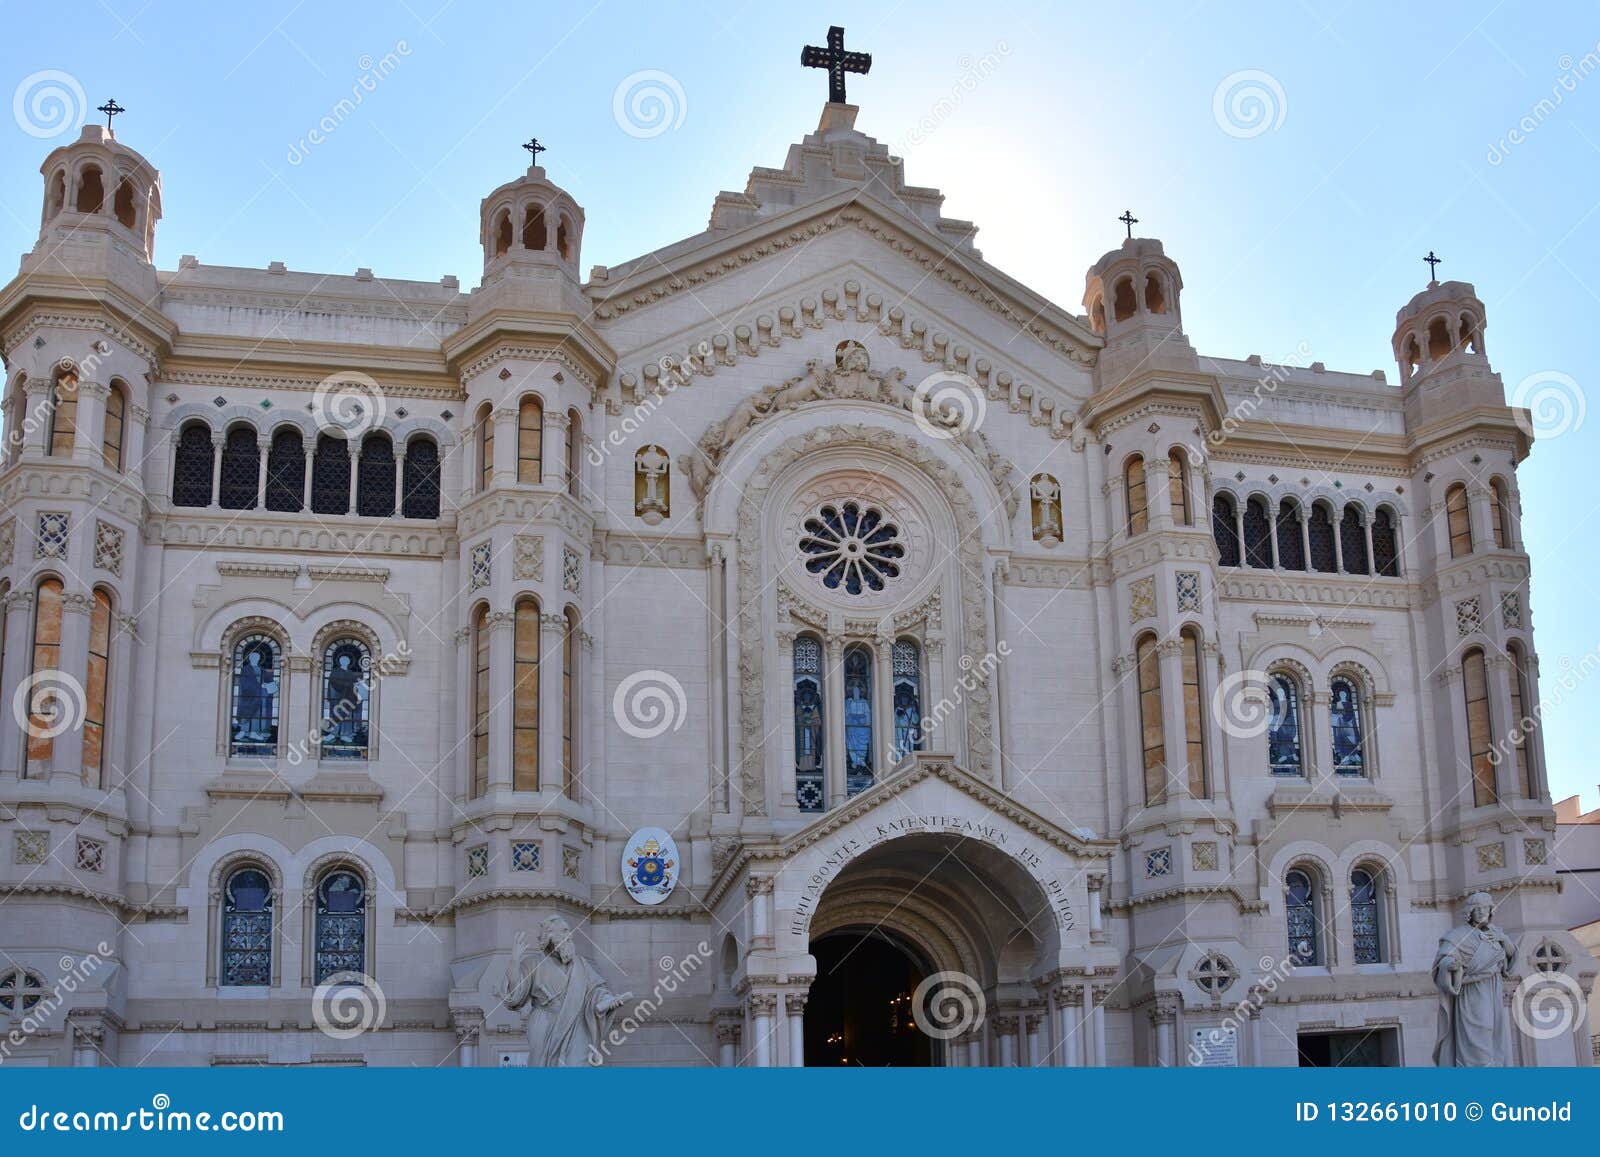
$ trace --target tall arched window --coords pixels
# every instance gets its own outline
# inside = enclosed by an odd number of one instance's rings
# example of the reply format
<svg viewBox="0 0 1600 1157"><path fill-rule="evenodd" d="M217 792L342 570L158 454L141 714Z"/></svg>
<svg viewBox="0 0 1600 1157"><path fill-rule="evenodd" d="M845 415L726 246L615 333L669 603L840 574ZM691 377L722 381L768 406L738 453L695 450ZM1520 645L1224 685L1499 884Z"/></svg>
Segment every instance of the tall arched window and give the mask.
<svg viewBox="0 0 1600 1157"><path fill-rule="evenodd" d="M233 649L230 727L230 754L238 756L272 756L277 753L280 697L281 650L276 639L264 633L250 633L238 640Z"/></svg>
<svg viewBox="0 0 1600 1157"><path fill-rule="evenodd" d="M578 676L578 652L580 637L576 610L570 606L566 609L562 644L562 711L563 735L562 752L564 793L574 800L579 799L578 744L579 727L578 716L580 702Z"/></svg>
<svg viewBox="0 0 1600 1157"><path fill-rule="evenodd" d="M793 645L793 692L796 800L798 808L803 811L822 811L824 806L824 705L822 685L822 650L820 642L815 637L802 635L796 638Z"/></svg>
<svg viewBox="0 0 1600 1157"><path fill-rule="evenodd" d="M1381 507L1375 512L1372 528L1373 556L1374 570L1379 575L1389 577L1399 577L1398 556L1398 542L1394 516L1388 507Z"/></svg>
<svg viewBox="0 0 1600 1157"><path fill-rule="evenodd" d="M284 427L276 431L272 437L268 454L265 505L270 511L297 512L304 508L305 462L304 437L298 427Z"/></svg>
<svg viewBox="0 0 1600 1157"><path fill-rule="evenodd" d="M527 395L520 400L518 411L517 482L525 484L539 484L542 480L543 416L542 404L536 396Z"/></svg>
<svg viewBox="0 0 1600 1157"><path fill-rule="evenodd" d="M493 416L491 408L487 403L480 408L476 426L477 459L479 492L487 492L492 485L495 466L495 434Z"/></svg>
<svg viewBox="0 0 1600 1157"><path fill-rule="evenodd" d="M121 472L123 465L123 454L127 399L126 388L118 382L113 381L106 399L102 445L102 461L107 469L117 473Z"/></svg>
<svg viewBox="0 0 1600 1157"><path fill-rule="evenodd" d="M1287 872L1284 880L1287 921L1287 945L1290 962L1300 966L1313 966L1322 963L1316 890L1313 877L1306 869L1297 867Z"/></svg>
<svg viewBox="0 0 1600 1157"><path fill-rule="evenodd" d="M224 885L221 925L221 954L220 983L224 986L269 986L271 982L274 897L270 877L261 869L250 866L237 868L230 873Z"/></svg>
<svg viewBox="0 0 1600 1157"><path fill-rule="evenodd" d="M438 446L431 438L419 437L408 442L403 475L402 514L405 518L438 519L440 510L441 478Z"/></svg>
<svg viewBox="0 0 1600 1157"><path fill-rule="evenodd" d="M11 584L4 579L0 579L0 686L4 685L5 664L7 656L6 647L6 637L9 612L7 605L9 596L11 592Z"/></svg>
<svg viewBox="0 0 1600 1157"><path fill-rule="evenodd" d="M1496 477L1491 480L1491 509L1493 538L1496 546L1502 549L1511 549L1512 544L1510 531L1511 519L1508 488L1502 478Z"/></svg>
<svg viewBox="0 0 1600 1157"><path fill-rule="evenodd" d="M1358 508L1353 504L1347 504L1344 509L1340 522L1341 548L1345 573L1365 574L1369 571L1366 543L1366 533Z"/></svg>
<svg viewBox="0 0 1600 1157"><path fill-rule="evenodd" d="M1258 496L1246 500L1243 516L1243 525L1246 565L1252 568L1271 569L1273 564L1271 543L1272 527L1265 500Z"/></svg>
<svg viewBox="0 0 1600 1157"><path fill-rule="evenodd" d="M369 517L391 517L395 514L396 467L392 441L387 434L375 432L367 435L362 444L358 466L357 514Z"/></svg>
<svg viewBox="0 0 1600 1157"><path fill-rule="evenodd" d="M1169 494L1172 520L1175 526L1193 526L1193 518L1189 495L1189 475L1184 455L1174 447L1169 453L1168 465L1169 481Z"/></svg>
<svg viewBox="0 0 1600 1157"><path fill-rule="evenodd" d="M923 749L921 678L921 649L914 640L902 639L893 644L892 657L894 732L894 750L896 763L910 753Z"/></svg>
<svg viewBox="0 0 1600 1157"><path fill-rule="evenodd" d="M1240 546L1235 519L1236 511L1233 497L1225 493L1219 493L1214 496L1212 507L1212 524L1213 534L1219 553L1219 565L1233 567L1240 566Z"/></svg>
<svg viewBox="0 0 1600 1157"><path fill-rule="evenodd" d="M117 186L113 199L113 214L123 227L132 230L137 226L133 187L131 181L125 178Z"/></svg>
<svg viewBox="0 0 1600 1157"><path fill-rule="evenodd" d="M866 647L855 645L845 649L843 660L845 766L847 794L853 795L871 786L874 778L872 654Z"/></svg>
<svg viewBox="0 0 1600 1157"><path fill-rule="evenodd" d="M1270 710L1267 731L1267 748L1270 773L1276 775L1305 776L1304 750L1301 717L1301 689L1298 680L1288 672L1276 671L1269 676Z"/></svg>
<svg viewBox="0 0 1600 1157"><path fill-rule="evenodd" d="M46 447L49 456L67 458L72 457L76 436L78 405L78 383L75 374L64 372L57 375L51 390L51 402L47 418Z"/></svg>
<svg viewBox="0 0 1600 1157"><path fill-rule="evenodd" d="M312 469L311 512L326 514L347 514L350 507L350 445L345 439L324 432L317 438Z"/></svg>
<svg viewBox="0 0 1600 1157"><path fill-rule="evenodd" d="M569 409L566 436L566 487L570 497L574 499L579 498L582 437L582 423L577 409Z"/></svg>
<svg viewBox="0 0 1600 1157"><path fill-rule="evenodd" d="M77 212L92 214L98 213L102 210L104 198L104 185L100 169L94 165L84 168L79 177L76 207Z"/></svg>
<svg viewBox="0 0 1600 1157"><path fill-rule="evenodd" d="M539 603L530 596L516 601L514 615L514 679L512 705L513 747L512 787L518 791L538 791L540 786L540 704L541 616Z"/></svg>
<svg viewBox="0 0 1600 1157"><path fill-rule="evenodd" d="M1350 905L1354 954L1354 963L1359 964L1382 963L1385 955L1379 893L1380 877L1368 867L1357 867L1352 871L1350 879Z"/></svg>
<svg viewBox="0 0 1600 1157"><path fill-rule="evenodd" d="M547 236L543 206L531 204L525 208L522 232L522 244L524 248L534 251L542 251L546 248Z"/></svg>
<svg viewBox="0 0 1600 1157"><path fill-rule="evenodd" d="M347 636L329 642L322 654L320 754L322 758L367 759L369 755L371 708L371 654L368 645L358 638Z"/></svg>
<svg viewBox="0 0 1600 1157"><path fill-rule="evenodd" d="M1190 797L1198 799L1209 798L1206 759L1205 730L1207 718L1204 709L1204 698L1202 682L1202 643L1198 631L1187 627L1181 634L1183 692L1188 790Z"/></svg>
<svg viewBox="0 0 1600 1157"><path fill-rule="evenodd" d="M1337 569L1337 559L1333 523L1329 506L1322 501L1313 504L1307 525L1311 570L1322 573L1335 573Z"/></svg>
<svg viewBox="0 0 1600 1157"><path fill-rule="evenodd" d="M1129 457L1124 467L1124 478L1127 506L1127 534L1132 536L1143 533L1148 527L1148 503L1144 462L1140 455L1136 454Z"/></svg>
<svg viewBox="0 0 1600 1157"><path fill-rule="evenodd" d="M1537 799L1539 795L1533 765L1532 736L1536 721L1527 709L1530 699L1524 651L1520 644L1514 641L1507 646L1507 654L1511 662L1510 680L1512 717L1508 725L1508 735L1514 740L1519 787L1522 796L1527 799Z"/></svg>
<svg viewBox="0 0 1600 1157"><path fill-rule="evenodd" d="M57 684L60 665L64 604L64 584L58 577L50 576L41 580L36 588L31 673L40 679L30 699L27 735L27 759L30 775L48 774L53 751L56 713L70 707L45 694L43 689Z"/></svg>
<svg viewBox="0 0 1600 1157"><path fill-rule="evenodd" d="M1458 483L1446 490L1445 505L1451 557L1462 557L1471 553L1473 546L1467 490L1464 484Z"/></svg>
<svg viewBox="0 0 1600 1157"><path fill-rule="evenodd" d="M253 428L243 425L236 426L227 433L222 452L219 487L219 505L224 509L234 510L253 509L257 506L260 460L257 437Z"/></svg>
<svg viewBox="0 0 1600 1157"><path fill-rule="evenodd" d="M487 794L489 784L490 740L489 726L490 710L490 640L487 605L479 605L473 613L472 622L473 673L472 680L473 730L471 797L476 798Z"/></svg>
<svg viewBox="0 0 1600 1157"><path fill-rule="evenodd" d="M343 973L366 974L366 888L360 875L346 868L336 868L325 873L316 886L314 973L314 983L321 985L331 977Z"/></svg>
<svg viewBox="0 0 1600 1157"><path fill-rule="evenodd" d="M1462 671L1467 723L1468 752L1473 782L1474 806L1487 806L1496 802L1498 795L1495 779L1494 739L1484 652L1475 647L1462 656Z"/></svg>
<svg viewBox="0 0 1600 1157"><path fill-rule="evenodd" d="M1276 520L1277 551L1279 567L1285 570L1306 571L1306 561L1298 507L1291 499L1282 499L1279 504Z"/></svg>
<svg viewBox="0 0 1600 1157"><path fill-rule="evenodd" d="M82 756L84 781L86 785L97 789L105 787L105 749L112 636L112 599L106 588L98 587L93 592L87 660Z"/></svg>
<svg viewBox="0 0 1600 1157"><path fill-rule="evenodd" d="M1151 806L1165 803L1167 794L1164 738L1161 697L1161 680L1155 636L1146 634L1136 644L1136 661L1145 800Z"/></svg>
<svg viewBox="0 0 1600 1157"><path fill-rule="evenodd" d="M1330 683L1330 703L1329 714L1334 772L1344 775L1365 775L1367 770L1365 735L1364 706L1360 690L1355 680L1345 676L1337 676Z"/></svg>

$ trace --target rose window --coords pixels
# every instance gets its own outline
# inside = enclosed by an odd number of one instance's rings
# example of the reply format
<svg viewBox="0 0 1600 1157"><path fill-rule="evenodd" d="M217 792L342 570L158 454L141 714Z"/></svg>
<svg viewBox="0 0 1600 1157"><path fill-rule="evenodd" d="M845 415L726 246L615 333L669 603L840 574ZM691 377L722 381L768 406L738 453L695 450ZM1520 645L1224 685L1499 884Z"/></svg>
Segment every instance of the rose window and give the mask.
<svg viewBox="0 0 1600 1157"><path fill-rule="evenodd" d="M819 576L826 587L853 595L882 591L888 582L899 577L906 550L899 527L875 507L848 501L823 505L816 514L805 520L799 546L806 559L807 572Z"/></svg>

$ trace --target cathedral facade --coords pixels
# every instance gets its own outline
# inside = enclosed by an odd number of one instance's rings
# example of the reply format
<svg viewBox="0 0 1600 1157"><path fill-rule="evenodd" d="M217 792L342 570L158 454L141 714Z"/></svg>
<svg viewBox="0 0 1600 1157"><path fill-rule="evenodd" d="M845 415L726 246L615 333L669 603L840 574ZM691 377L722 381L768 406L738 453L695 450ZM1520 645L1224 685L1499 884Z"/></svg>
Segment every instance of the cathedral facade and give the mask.
<svg viewBox="0 0 1600 1157"><path fill-rule="evenodd" d="M99 125L44 158L40 239L0 296L5 447L0 479L0 1064L1248 1065L1432 1063L1440 1009L1434 953L1470 894L1486 892L1517 951L1513 980L1554 973L1586 993L1595 964L1561 926L1550 849L1555 827L1536 719L1539 693L1515 471L1531 442L1486 354L1484 306L1468 283L1432 281L1397 312L1397 377L1197 353L1183 332L1180 268L1158 240L1129 235L1087 271L1081 308L1053 304L983 260L972 223L951 219L837 100L784 161L715 199L707 229L621 265L581 271L584 210L536 164L482 200L479 288L348 275L153 262L162 186L154 165ZM1518 1032L1519 1063L1588 1063L1586 1035Z"/></svg>

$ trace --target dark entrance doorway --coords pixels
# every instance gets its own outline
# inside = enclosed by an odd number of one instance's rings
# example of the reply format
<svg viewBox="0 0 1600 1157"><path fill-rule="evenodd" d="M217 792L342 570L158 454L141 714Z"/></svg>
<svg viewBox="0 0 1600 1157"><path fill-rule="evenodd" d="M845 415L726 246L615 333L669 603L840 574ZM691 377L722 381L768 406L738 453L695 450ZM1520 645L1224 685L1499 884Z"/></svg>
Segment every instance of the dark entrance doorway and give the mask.
<svg viewBox="0 0 1600 1157"><path fill-rule="evenodd" d="M807 1067L914 1067L938 1064L937 1042L916 1027L912 1014L912 994L930 970L903 944L880 931L843 930L827 934L811 943L810 950L817 962L818 974L810 989L804 1018L805 1056Z"/></svg>

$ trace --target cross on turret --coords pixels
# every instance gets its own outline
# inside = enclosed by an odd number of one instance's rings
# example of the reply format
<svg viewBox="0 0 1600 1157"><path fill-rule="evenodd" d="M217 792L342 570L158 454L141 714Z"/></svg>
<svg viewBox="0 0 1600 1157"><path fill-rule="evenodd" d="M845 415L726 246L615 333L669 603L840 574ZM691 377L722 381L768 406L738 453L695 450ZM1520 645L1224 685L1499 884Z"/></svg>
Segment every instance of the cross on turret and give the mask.
<svg viewBox="0 0 1600 1157"><path fill-rule="evenodd" d="M1437 284L1436 271L1437 265L1443 261L1436 256L1432 249L1423 260L1430 265L1430 285Z"/></svg>
<svg viewBox="0 0 1600 1157"><path fill-rule="evenodd" d="M1126 225L1127 233L1128 240L1132 240L1132 228L1134 224L1138 223L1139 219L1133 216L1130 210L1125 209L1124 213L1117 219Z"/></svg>
<svg viewBox="0 0 1600 1157"><path fill-rule="evenodd" d="M547 151L547 147L539 143L536 137L531 137L530 141L520 146L531 153L534 165L538 165L538 157L541 152Z"/></svg>
<svg viewBox="0 0 1600 1157"><path fill-rule="evenodd" d="M105 103L97 107L97 111L106 115L106 123L108 131L112 131L114 137L113 117L127 111L112 98Z"/></svg>
<svg viewBox="0 0 1600 1157"><path fill-rule="evenodd" d="M870 54L844 50L844 29L840 26L831 26L828 33L827 47L807 46L802 51L802 66L827 69L829 77L829 103L846 103L846 73L855 73L865 75L870 71L872 60Z"/></svg>

